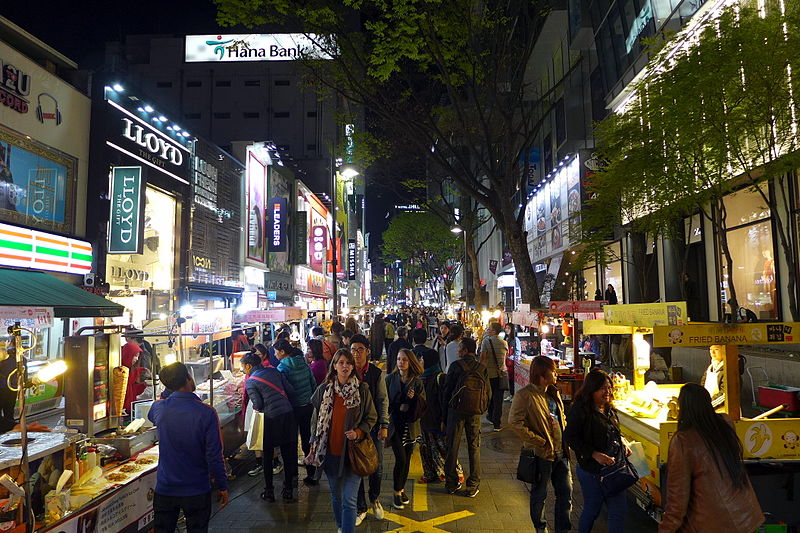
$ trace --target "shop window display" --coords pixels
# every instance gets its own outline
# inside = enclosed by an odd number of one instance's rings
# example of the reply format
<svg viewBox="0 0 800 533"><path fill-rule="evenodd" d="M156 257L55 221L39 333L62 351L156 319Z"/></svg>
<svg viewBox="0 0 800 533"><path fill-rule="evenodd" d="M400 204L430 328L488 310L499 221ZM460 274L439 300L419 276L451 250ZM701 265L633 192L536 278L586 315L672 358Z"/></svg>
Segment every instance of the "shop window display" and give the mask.
<svg viewBox="0 0 800 533"><path fill-rule="evenodd" d="M727 238L733 261L733 273L729 272L723 255L720 259L722 277L721 298L724 307L730 297L729 282L731 275L736 288L739 305L754 312L760 320L778 318L777 310L775 265L771 221L762 222L728 231Z"/></svg>
<svg viewBox="0 0 800 533"><path fill-rule="evenodd" d="M146 193L143 254L108 255L106 280L111 284L110 299L126 307L126 321L140 327L149 321L171 313L171 295L173 290L175 241L175 223L176 201L173 197L148 186Z"/></svg>

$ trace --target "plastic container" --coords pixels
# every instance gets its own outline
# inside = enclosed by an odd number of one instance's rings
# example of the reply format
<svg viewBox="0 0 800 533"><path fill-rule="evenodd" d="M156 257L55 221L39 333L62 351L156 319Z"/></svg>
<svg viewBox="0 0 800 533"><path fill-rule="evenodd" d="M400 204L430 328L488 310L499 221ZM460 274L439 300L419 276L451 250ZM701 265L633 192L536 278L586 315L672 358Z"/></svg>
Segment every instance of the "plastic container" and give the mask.
<svg viewBox="0 0 800 533"><path fill-rule="evenodd" d="M800 412L800 388L770 384L770 386L759 386L757 390L758 405L762 407L771 408L781 405L786 405L785 410L793 412Z"/></svg>

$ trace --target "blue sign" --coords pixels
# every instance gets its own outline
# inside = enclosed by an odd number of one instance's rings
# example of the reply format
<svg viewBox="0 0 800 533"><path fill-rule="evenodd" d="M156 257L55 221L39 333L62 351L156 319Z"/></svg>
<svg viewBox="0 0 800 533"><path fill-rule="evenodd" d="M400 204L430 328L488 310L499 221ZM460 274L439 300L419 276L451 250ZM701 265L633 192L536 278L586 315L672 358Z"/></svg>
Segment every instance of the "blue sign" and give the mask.
<svg viewBox="0 0 800 533"><path fill-rule="evenodd" d="M276 301L277 299L277 291L266 291L267 300L270 301Z"/></svg>
<svg viewBox="0 0 800 533"><path fill-rule="evenodd" d="M268 252L287 252L287 242L288 238L287 231L288 209L288 199L277 197L269 199L268 210L270 218L268 245Z"/></svg>

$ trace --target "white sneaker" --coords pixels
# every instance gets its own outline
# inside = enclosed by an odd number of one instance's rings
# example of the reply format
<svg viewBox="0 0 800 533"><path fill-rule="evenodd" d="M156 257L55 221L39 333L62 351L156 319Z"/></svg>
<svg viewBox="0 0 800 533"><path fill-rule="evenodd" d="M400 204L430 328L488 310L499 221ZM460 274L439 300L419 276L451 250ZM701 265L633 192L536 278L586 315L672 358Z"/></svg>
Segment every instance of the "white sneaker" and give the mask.
<svg viewBox="0 0 800 533"><path fill-rule="evenodd" d="M372 509L376 519L379 520L383 520L384 518L384 510L380 501L376 500L372 505Z"/></svg>
<svg viewBox="0 0 800 533"><path fill-rule="evenodd" d="M366 512L362 513L358 513L356 517L355 526L357 527L363 522L366 517Z"/></svg>

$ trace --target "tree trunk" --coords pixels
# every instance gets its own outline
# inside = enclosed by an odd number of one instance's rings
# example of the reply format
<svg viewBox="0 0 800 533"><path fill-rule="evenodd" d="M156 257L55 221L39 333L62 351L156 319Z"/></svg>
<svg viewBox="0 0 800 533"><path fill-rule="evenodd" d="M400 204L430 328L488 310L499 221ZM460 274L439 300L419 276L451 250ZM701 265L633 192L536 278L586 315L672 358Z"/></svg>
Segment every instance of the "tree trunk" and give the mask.
<svg viewBox="0 0 800 533"><path fill-rule="evenodd" d="M728 274L728 298L731 315L731 322L737 322L738 318L739 306L735 284L733 278L734 264L727 237L726 224L726 211L723 199L719 198L714 200L715 208L712 217L713 226L718 236L721 250L723 254ZM724 319L725 310L723 306L723 317Z"/></svg>
<svg viewBox="0 0 800 533"><path fill-rule="evenodd" d="M483 306L487 303L483 301L483 297L480 285L480 275L477 251L475 245L475 233L473 232L467 235L466 240L466 252L470 262L471 273L474 296L472 303L477 311ZM465 287L465 296L467 293L467 287Z"/></svg>
<svg viewBox="0 0 800 533"><path fill-rule="evenodd" d="M514 217L513 210L510 205L503 212L503 217L494 218L507 242L515 267L517 281L520 287L522 302L530 304L531 309L541 308L540 294L527 244L527 233L523 229L521 221Z"/></svg>
<svg viewBox="0 0 800 533"><path fill-rule="evenodd" d="M778 240L788 267L786 272L787 276L787 290L789 301L789 306L792 320L796 321L800 319L800 309L798 309L797 278L797 269L798 265L794 251L792 247L788 229L783 220L778 209L781 204L784 212L788 215L786 219L792 221L793 215L788 207L789 203L785 193L786 190L783 176L777 180L773 187L768 187L769 191L768 204L772 212L778 236ZM780 188L783 196L783 201L780 205L777 198L776 188ZM777 301L773 301L773 305L777 306Z"/></svg>

